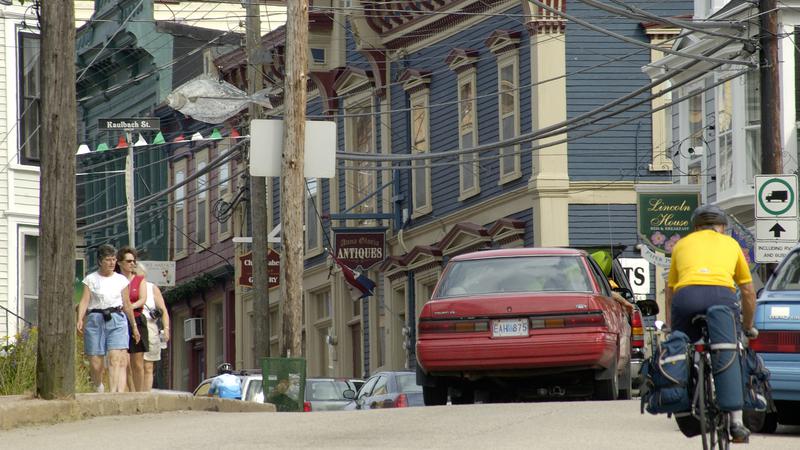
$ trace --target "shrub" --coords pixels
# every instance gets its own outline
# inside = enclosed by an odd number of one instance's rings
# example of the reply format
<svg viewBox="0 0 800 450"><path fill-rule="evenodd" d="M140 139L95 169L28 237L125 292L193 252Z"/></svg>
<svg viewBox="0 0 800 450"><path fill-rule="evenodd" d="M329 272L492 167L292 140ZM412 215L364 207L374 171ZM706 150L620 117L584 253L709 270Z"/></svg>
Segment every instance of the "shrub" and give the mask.
<svg viewBox="0 0 800 450"><path fill-rule="evenodd" d="M37 328L27 328L13 338L5 337L0 342L0 395L31 394L35 392L36 382L37 334ZM83 345L82 336L78 335L76 344L75 385L76 392L91 392L92 388L89 373L89 364L82 351Z"/></svg>

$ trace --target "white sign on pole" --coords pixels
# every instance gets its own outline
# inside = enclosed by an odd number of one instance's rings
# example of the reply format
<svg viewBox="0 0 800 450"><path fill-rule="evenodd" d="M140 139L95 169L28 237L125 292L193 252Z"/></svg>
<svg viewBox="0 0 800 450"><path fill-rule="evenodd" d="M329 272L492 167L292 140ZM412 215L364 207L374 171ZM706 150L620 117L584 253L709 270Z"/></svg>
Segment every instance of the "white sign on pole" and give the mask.
<svg viewBox="0 0 800 450"><path fill-rule="evenodd" d="M796 243L781 241L757 241L754 250L755 260L760 263L779 263L796 245Z"/></svg>
<svg viewBox="0 0 800 450"><path fill-rule="evenodd" d="M798 232L797 175L758 175L754 180L755 190L756 244L754 250L755 261L759 263L776 263L781 261L797 243L800 236Z"/></svg>
<svg viewBox="0 0 800 450"><path fill-rule="evenodd" d="M147 272L146 280L158 286L164 286L171 287L175 286L175 271L176 265L174 261L139 261L138 264L144 267Z"/></svg>
<svg viewBox="0 0 800 450"><path fill-rule="evenodd" d="M283 120L258 119L251 122L250 174L254 176L269 177L279 177L281 173L283 146L283 135L284 131ZM336 173L336 123L332 121L305 121L304 177L309 178L334 178Z"/></svg>
<svg viewBox="0 0 800 450"><path fill-rule="evenodd" d="M755 188L756 200L755 209L757 218L795 218L798 216L797 201L797 175L760 175L755 177Z"/></svg>
<svg viewBox="0 0 800 450"><path fill-rule="evenodd" d="M628 278L634 294L650 294L651 290L650 273L650 265L644 258L618 258L619 262Z"/></svg>
<svg viewBox="0 0 800 450"><path fill-rule="evenodd" d="M783 241L798 242L798 221L795 217L794 219L758 219L756 222L756 235L758 240L767 241L773 240L778 241Z"/></svg>

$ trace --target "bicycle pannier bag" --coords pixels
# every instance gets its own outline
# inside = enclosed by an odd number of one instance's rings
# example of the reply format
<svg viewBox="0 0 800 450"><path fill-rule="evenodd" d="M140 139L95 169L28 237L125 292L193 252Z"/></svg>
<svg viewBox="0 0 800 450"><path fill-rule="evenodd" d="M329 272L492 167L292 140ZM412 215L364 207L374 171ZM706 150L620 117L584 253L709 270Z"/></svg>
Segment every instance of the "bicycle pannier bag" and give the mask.
<svg viewBox="0 0 800 450"><path fill-rule="evenodd" d="M771 388L769 383L770 373L766 367L762 358L755 351L750 348L746 348L742 360L742 373L744 384L744 400L743 409L750 410L763 411L767 409Z"/></svg>
<svg viewBox="0 0 800 450"><path fill-rule="evenodd" d="M730 411L741 410L743 406L743 391L742 372L739 353L740 351L737 322L734 312L731 308L721 305L716 305L709 308L706 313L706 318L709 334L712 368L713 368L715 389L718 405L722 411Z"/></svg>
<svg viewBox="0 0 800 450"><path fill-rule="evenodd" d="M688 351L689 339L685 333L675 330L653 350L653 354L643 365L644 388L641 395L642 410L646 409L650 414L673 413L692 410L689 390L691 367Z"/></svg>

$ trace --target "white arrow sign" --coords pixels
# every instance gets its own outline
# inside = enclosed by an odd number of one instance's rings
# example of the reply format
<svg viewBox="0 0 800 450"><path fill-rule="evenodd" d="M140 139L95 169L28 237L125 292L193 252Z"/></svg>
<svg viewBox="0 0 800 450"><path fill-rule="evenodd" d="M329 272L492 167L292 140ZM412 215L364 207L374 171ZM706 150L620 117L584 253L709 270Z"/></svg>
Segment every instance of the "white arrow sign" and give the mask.
<svg viewBox="0 0 800 450"><path fill-rule="evenodd" d="M798 219L757 219L756 224L756 238L760 241L781 241L798 242Z"/></svg>

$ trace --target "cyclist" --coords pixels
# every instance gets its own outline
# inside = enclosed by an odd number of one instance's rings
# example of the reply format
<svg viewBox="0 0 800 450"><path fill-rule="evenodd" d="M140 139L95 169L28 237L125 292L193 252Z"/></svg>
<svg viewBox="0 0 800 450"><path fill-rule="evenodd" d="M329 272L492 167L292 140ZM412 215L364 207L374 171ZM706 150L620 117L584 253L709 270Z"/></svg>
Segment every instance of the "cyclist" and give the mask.
<svg viewBox="0 0 800 450"><path fill-rule="evenodd" d="M673 249L667 286L665 292L666 319L665 325L674 330L679 330L687 334L693 343L701 338L701 330L690 322L697 314L704 314L709 307L715 305L725 305L733 309L739 317L740 309L735 290L737 284L741 292L743 325L745 330L752 328L755 305L755 293L748 265L738 242L724 233L728 217L719 207L706 205L697 208L692 215L693 232L679 240ZM743 425L742 410L731 411L731 423L730 430L733 442L747 442L750 431Z"/></svg>
<svg viewBox="0 0 800 450"><path fill-rule="evenodd" d="M217 395L221 398L241 399L242 395L241 388L241 384L238 377L232 374L233 368L230 363L223 363L218 366L218 376L213 379L211 386L209 390L209 395Z"/></svg>

